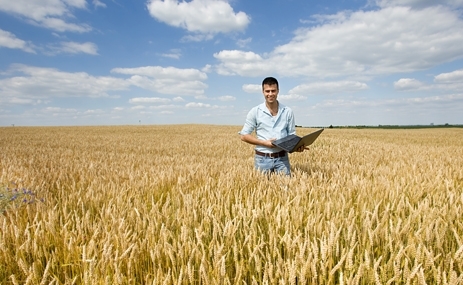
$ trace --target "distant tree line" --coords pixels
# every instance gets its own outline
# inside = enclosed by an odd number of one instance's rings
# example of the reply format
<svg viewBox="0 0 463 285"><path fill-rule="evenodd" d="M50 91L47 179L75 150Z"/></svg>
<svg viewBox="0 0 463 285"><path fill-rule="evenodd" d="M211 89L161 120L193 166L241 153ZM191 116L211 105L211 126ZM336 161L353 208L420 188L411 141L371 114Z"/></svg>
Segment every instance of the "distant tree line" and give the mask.
<svg viewBox="0 0 463 285"><path fill-rule="evenodd" d="M343 128L366 129L412 129L435 128L463 128L463 124L451 124L445 123L447 124L441 124L419 125L379 125L375 126L371 125L355 125L335 126L331 125L327 127L325 126L305 126L305 128ZM297 125L295 126L298 127L304 128L303 126Z"/></svg>

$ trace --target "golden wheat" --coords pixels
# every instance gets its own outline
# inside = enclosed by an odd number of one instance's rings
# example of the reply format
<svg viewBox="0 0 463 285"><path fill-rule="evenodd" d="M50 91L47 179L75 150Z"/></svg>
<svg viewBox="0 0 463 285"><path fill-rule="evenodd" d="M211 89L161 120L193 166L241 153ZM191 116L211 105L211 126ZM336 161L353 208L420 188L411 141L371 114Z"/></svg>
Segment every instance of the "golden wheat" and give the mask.
<svg viewBox="0 0 463 285"><path fill-rule="evenodd" d="M463 284L463 133L461 129L385 130L327 129L308 152L291 154L293 177L265 176L254 170L252 147L238 140L239 126L179 125L171 126L57 127L20 127L0 128L0 182L7 184L11 182L33 191L45 201L7 209L0 217L0 284ZM300 128L298 134L310 133L310 129Z"/></svg>

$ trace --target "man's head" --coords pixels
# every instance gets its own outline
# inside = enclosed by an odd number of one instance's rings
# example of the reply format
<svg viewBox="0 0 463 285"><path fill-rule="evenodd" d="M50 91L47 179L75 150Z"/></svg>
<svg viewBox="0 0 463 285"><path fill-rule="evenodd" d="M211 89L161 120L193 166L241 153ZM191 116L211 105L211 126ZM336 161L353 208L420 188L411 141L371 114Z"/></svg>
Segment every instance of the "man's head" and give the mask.
<svg viewBox="0 0 463 285"><path fill-rule="evenodd" d="M272 104L277 102L277 98L279 91L279 85L277 79L276 79L272 77L268 77L263 80L262 85L262 90L265 100L267 104Z"/></svg>
<svg viewBox="0 0 463 285"><path fill-rule="evenodd" d="M279 85L277 79L273 77L268 77L264 79L262 83L262 88L264 88L264 85L276 85L277 90L279 89Z"/></svg>

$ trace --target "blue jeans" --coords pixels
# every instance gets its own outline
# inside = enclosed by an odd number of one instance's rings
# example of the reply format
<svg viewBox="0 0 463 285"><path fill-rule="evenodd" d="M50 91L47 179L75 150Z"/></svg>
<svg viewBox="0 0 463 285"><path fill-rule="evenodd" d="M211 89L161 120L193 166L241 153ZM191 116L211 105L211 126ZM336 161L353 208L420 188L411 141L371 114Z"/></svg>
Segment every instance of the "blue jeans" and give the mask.
<svg viewBox="0 0 463 285"><path fill-rule="evenodd" d="M287 175L291 174L290 170L290 166L288 154L287 154L283 157L273 158L266 156L261 156L256 154L254 159L255 163L255 168L266 174L275 173L279 173Z"/></svg>

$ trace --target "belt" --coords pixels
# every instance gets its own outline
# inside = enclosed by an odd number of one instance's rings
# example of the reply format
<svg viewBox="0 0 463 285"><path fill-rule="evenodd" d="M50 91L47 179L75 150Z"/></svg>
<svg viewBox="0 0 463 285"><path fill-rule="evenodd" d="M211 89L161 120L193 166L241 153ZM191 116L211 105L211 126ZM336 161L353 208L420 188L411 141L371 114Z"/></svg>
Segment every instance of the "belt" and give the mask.
<svg viewBox="0 0 463 285"><path fill-rule="evenodd" d="M286 156L286 151L283 151L285 150L275 153L264 153L256 150L255 153L260 156L268 157L273 158L277 158Z"/></svg>

